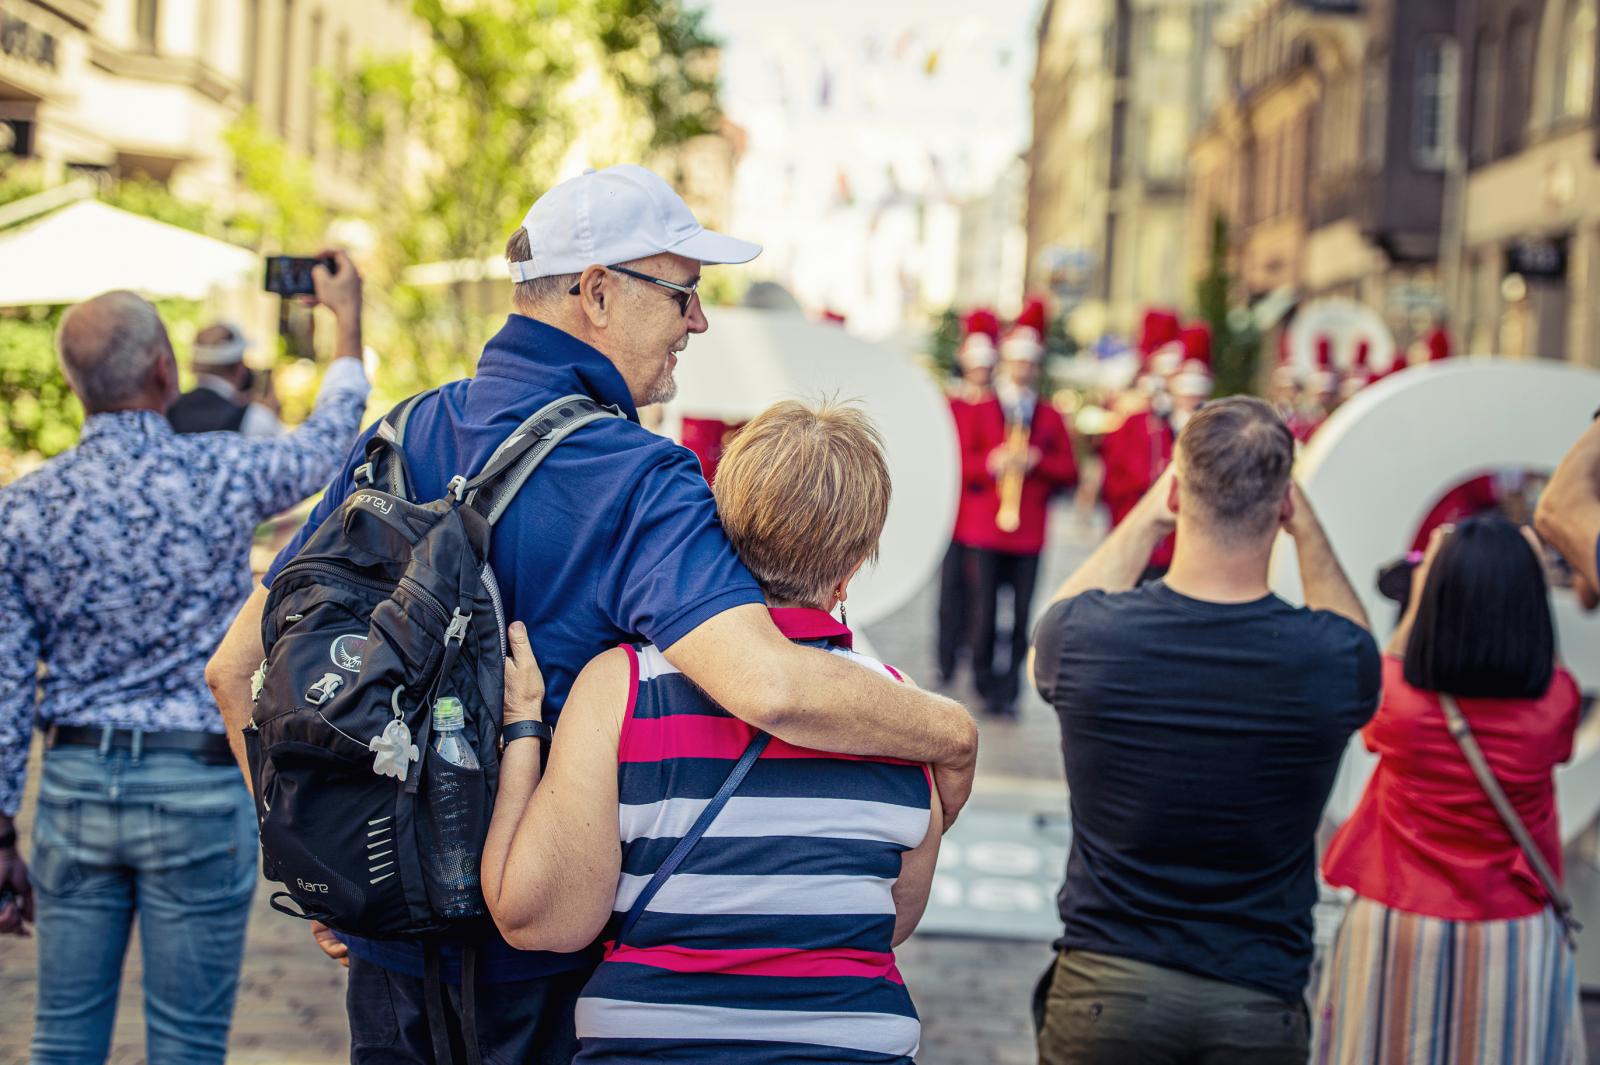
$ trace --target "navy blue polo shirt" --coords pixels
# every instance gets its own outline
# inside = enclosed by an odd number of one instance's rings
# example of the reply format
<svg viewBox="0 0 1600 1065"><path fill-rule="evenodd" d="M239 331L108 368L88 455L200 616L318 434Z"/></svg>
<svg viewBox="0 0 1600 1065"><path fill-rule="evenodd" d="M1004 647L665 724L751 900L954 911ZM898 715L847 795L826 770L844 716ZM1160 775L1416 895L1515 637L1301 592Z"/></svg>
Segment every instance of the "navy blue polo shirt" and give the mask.
<svg viewBox="0 0 1600 1065"><path fill-rule="evenodd" d="M490 557L509 620L523 620L547 686L544 719L555 723L576 675L594 656L621 643L645 641L666 648L710 618L733 607L764 602L762 592L727 541L697 459L689 450L642 427L623 377L603 354L559 329L514 313L486 346L474 378L449 383L416 406L407 424L405 448L414 499L440 499L454 474L476 474L494 450L522 421L564 394L583 394L624 411L626 419L605 419L583 427L554 449L513 501L494 531ZM526 979L593 964L594 957L517 951L495 936L480 948L479 977L489 983ZM268 569L266 585L349 493L374 423L361 437L306 523ZM351 952L394 971L422 976L422 950L412 943L350 939ZM446 952L445 976L455 980L456 965Z"/></svg>

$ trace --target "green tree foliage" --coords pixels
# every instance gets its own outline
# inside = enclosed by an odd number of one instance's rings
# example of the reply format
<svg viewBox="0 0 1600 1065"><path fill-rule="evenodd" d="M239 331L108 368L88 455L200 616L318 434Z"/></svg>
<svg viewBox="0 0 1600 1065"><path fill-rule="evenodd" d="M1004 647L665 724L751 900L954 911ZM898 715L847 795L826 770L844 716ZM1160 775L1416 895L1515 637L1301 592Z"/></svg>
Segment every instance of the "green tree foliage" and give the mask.
<svg viewBox="0 0 1600 1065"><path fill-rule="evenodd" d="M927 340L927 352L941 379L956 376L958 372L955 359L962 336L962 318L955 308L951 307L941 312L934 321Z"/></svg>
<svg viewBox="0 0 1600 1065"><path fill-rule="evenodd" d="M58 365L53 339L65 307L0 308L0 484L5 484L28 469L75 444L84 414ZM222 236L225 226L206 205L178 200L160 184L141 178L100 181L97 195L102 201L139 214L196 231ZM0 157L0 205L44 191L48 187L38 166ZM170 328L191 331L199 312L197 305L181 301L167 301L157 304Z"/></svg>
<svg viewBox="0 0 1600 1065"><path fill-rule="evenodd" d="M1213 220L1207 268L1197 283L1196 295L1199 314L1211 328L1213 364L1216 396L1253 392L1255 387L1261 338L1246 316L1237 315L1232 306L1233 276L1229 269L1229 227L1226 218L1219 213ZM1236 324L1242 316L1246 320L1236 328Z"/></svg>
<svg viewBox="0 0 1600 1065"><path fill-rule="evenodd" d="M409 388L468 370L503 306L503 298L485 300L481 263L499 252L529 203L553 184L571 150L580 139L596 164L640 160L714 128L718 118L713 44L699 18L676 0L483 0L474 4L413 0L412 10L427 32L427 47L421 53L368 62L333 93L339 144L361 156L365 173L380 180L376 218L384 259L375 277L396 328L384 341L388 364ZM456 264L453 282L426 286L402 284L405 267L437 263Z"/></svg>
<svg viewBox="0 0 1600 1065"><path fill-rule="evenodd" d="M59 368L53 346L54 330L62 309L30 309L0 317L0 485L9 481L25 466L66 449L76 442L83 413Z"/></svg>
<svg viewBox="0 0 1600 1065"><path fill-rule="evenodd" d="M247 110L223 135L242 184L249 190L255 202L253 210L234 217L232 239L271 253L301 254L320 246L326 238L330 215L319 194L310 164L304 157L291 151L280 137L264 129L255 110Z"/></svg>

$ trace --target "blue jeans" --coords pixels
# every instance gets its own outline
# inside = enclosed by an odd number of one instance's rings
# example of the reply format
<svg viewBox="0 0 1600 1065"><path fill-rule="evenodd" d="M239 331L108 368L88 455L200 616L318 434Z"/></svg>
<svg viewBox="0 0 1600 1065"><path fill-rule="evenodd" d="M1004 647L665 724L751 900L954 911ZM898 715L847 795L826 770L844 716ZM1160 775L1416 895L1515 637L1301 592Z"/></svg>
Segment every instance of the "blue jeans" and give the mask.
<svg viewBox="0 0 1600 1065"><path fill-rule="evenodd" d="M31 871L36 894L39 970L37 1014L31 1049L33 1065L100 1065L108 1056L130 926L137 909L142 956L147 1060L152 1065L224 1062L256 873L257 836L253 804L237 767L207 764L184 752L152 752L133 758L129 752L60 746L46 751L32 840Z"/></svg>

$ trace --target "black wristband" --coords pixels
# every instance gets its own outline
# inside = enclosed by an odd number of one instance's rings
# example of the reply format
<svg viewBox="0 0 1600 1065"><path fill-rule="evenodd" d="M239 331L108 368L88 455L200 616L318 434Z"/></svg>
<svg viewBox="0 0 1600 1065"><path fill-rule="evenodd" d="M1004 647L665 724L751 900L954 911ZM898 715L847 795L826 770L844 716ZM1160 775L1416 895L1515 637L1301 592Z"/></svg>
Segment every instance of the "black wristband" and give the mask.
<svg viewBox="0 0 1600 1065"><path fill-rule="evenodd" d="M0 833L0 850L6 850L15 848L18 840L18 836L14 827Z"/></svg>
<svg viewBox="0 0 1600 1065"><path fill-rule="evenodd" d="M526 720L503 726L501 736L502 749L516 740L531 737L538 738L543 746L548 747L553 737L553 730L550 725L542 721Z"/></svg>

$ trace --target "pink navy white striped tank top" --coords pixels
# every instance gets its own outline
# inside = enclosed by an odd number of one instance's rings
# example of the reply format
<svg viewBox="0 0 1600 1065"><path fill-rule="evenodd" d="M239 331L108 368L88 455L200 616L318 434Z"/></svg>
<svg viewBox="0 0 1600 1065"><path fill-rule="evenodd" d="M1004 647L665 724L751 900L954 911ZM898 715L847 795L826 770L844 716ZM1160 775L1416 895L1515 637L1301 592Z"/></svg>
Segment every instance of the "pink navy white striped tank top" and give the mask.
<svg viewBox="0 0 1600 1065"><path fill-rule="evenodd" d="M577 1005L578 1062L788 1063L793 1062L910 1062L919 1045L920 1021L893 959L894 887L903 853L921 843L930 827L930 781L923 765L837 756L790 746L774 738L721 814L642 914L625 944L608 943L606 956ZM722 783L752 737L752 729L715 705L651 647L632 649L636 692L620 737L619 785L622 868L608 940L645 884ZM774 620L791 639L826 641L829 649L892 676L892 669L849 650L849 631L821 610L773 610Z"/></svg>

